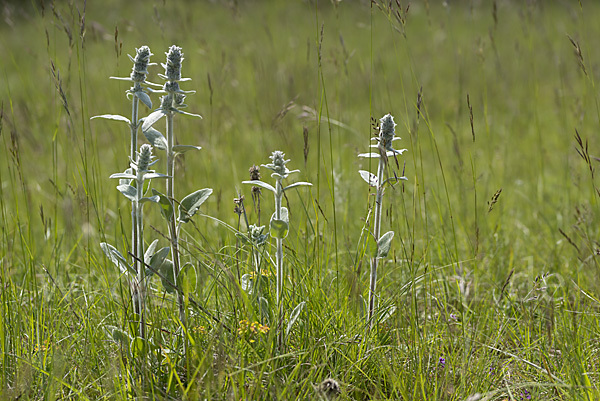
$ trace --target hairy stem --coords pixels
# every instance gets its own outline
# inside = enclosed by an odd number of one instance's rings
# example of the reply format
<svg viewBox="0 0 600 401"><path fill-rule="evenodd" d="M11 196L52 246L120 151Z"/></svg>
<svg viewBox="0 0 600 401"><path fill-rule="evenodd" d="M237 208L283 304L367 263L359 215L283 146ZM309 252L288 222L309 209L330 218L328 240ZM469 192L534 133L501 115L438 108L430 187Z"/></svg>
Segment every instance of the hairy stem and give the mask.
<svg viewBox="0 0 600 401"><path fill-rule="evenodd" d="M174 113L170 112L166 115L167 135L167 168L168 176L166 186L167 197L171 203L173 210L175 210L174 179L175 168L173 147L174 145L174 138L173 121ZM180 261L178 245L178 228L175 219L175 213L173 212L168 223L170 236L173 265L174 285L178 286L178 277L180 270ZM185 327L185 311L184 298L182 294L178 293L177 300L180 321Z"/></svg>
<svg viewBox="0 0 600 401"><path fill-rule="evenodd" d="M146 338L145 309L145 299L146 295L145 282L145 266L141 263L139 259L143 260L144 254L143 229L143 216L142 205L139 201L143 195L143 172L138 170L136 183L137 197L138 201L134 202L133 207L135 215L134 226L136 226L137 234L137 243L133 245L138 258L136 261L137 265L137 274L138 310L140 318L139 323L139 334L141 338Z"/></svg>
<svg viewBox="0 0 600 401"><path fill-rule="evenodd" d="M375 204L374 229L373 234L376 246L379 240L381 224L382 201L384 189L383 188L383 180L385 167L386 165L385 150L379 159L377 177L378 179L377 184L377 188ZM376 253L371 260L370 282L369 289L369 297L367 321L368 328L370 329L373 324L373 317L375 309L375 296L377 277L378 258Z"/></svg>
<svg viewBox="0 0 600 401"><path fill-rule="evenodd" d="M132 161L136 161L137 141L137 131L139 126L138 121L139 98L133 94L131 120L130 124L131 130L130 153L130 157ZM139 86L139 82L134 85Z"/></svg>
<svg viewBox="0 0 600 401"><path fill-rule="evenodd" d="M276 244L277 248L276 253L276 292L278 312L278 344L280 348L283 347L283 299L283 238L276 238ZM275 205L275 216L276 220L281 220L281 205L283 193L283 189L281 179L277 179L276 184Z"/></svg>
<svg viewBox="0 0 600 401"><path fill-rule="evenodd" d="M144 265L138 261L143 258L143 251L141 254L139 244L142 243L143 250L143 243L140 239L140 224L141 218L140 213L139 202L132 202L132 233L131 246L134 256L133 262L137 273L137 282L133 289L132 299L134 303L137 301L137 306L135 307L140 315L140 320L139 335L145 339L145 328L143 311L144 307L143 296L144 298L143 283L140 279L140 276L144 270ZM130 161L136 161L137 141L137 131L139 126L138 121L139 100L137 96L133 95L130 125L131 134L130 145ZM138 199L141 199L141 187L139 180L136 180ZM134 84L139 87L139 82Z"/></svg>

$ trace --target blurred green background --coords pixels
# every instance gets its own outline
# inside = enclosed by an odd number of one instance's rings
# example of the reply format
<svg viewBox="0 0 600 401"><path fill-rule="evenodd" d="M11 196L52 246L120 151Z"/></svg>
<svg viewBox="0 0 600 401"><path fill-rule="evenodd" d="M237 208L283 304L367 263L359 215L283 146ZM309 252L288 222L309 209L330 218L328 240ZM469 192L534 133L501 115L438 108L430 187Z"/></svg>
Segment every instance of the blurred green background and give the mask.
<svg viewBox="0 0 600 401"><path fill-rule="evenodd" d="M60 241L70 251L82 234L96 240L100 232L116 233L118 209L124 205L108 175L127 167L127 129L117 123L88 119L104 112L128 115L127 84L107 77L128 75L132 66L126 55L145 43L155 54L151 61L161 63L170 44L181 45L185 54L183 74L193 79L183 89L198 91L187 98L188 111L204 115L204 119L178 118L177 142L203 146L201 153L187 156L181 167L178 191L182 195L198 187L211 186L216 190L205 212L233 224L232 201L239 191L249 194L240 184L252 164L266 163L272 150L281 149L293 160L289 166L303 170L298 178L318 184L312 192L327 218L324 235L339 229L338 238L356 238L359 217L364 216L369 197L355 170L369 167L355 156L366 149L371 133L370 120L392 112L398 124L397 134L408 151L402 158L409 180L402 189L402 207L398 206L399 219L408 218L402 235L424 253L435 242L452 251L454 260L469 259L483 250L476 242L489 244L484 257L492 257L496 245L509 246L517 259L532 256L537 263L552 265L572 250L558 231L576 223L575 207L594 202L587 169L574 150L575 128L589 141L591 154L597 146L598 108L594 83L598 60L593 44L599 29L594 20L598 7L592 2L583 10L578 3L451 2L447 4L416 2L391 9L366 2L313 3L301 2L138 2L76 3L4 3L2 33L3 164L1 168L5 247L17 242L16 225L26 224L34 254L49 246L42 240L45 229L51 231L50 241ZM569 36L581 46L585 71L580 67ZM488 214L488 203L498 188L503 191L493 212ZM423 116L417 129L417 97L421 87ZM156 75L163 67L154 66L149 79L160 82ZM43 229L39 208L52 223ZM467 95L474 115L472 133ZM308 134L305 160L304 127ZM334 197L337 227L333 226ZM69 113L63 106L62 89Z"/></svg>

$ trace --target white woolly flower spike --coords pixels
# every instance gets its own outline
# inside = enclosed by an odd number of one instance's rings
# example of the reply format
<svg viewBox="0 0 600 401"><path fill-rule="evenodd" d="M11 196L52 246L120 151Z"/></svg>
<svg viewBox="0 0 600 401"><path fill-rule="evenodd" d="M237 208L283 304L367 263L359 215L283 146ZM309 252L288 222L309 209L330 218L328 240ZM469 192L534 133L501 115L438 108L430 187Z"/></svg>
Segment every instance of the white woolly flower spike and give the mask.
<svg viewBox="0 0 600 401"><path fill-rule="evenodd" d="M377 144L370 145L371 148L378 148L379 152L378 153L372 152L359 154L358 157L371 158L378 158L384 154L388 157L402 154L408 149L402 149L398 150L393 148L392 145L393 141L399 140L401 138L395 136L395 128L396 124L391 114L387 114L380 119L380 131L378 136L370 139L377 141Z"/></svg>

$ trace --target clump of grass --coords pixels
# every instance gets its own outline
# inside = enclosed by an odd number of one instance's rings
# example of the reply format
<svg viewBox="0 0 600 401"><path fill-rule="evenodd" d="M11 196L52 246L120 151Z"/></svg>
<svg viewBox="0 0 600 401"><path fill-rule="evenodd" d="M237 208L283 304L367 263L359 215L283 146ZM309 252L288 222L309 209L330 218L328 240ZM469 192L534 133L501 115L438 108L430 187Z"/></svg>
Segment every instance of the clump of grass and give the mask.
<svg viewBox="0 0 600 401"><path fill-rule="evenodd" d="M381 228L382 205L384 190L386 185L391 185L401 180L408 180L403 176L399 177L394 173L394 177L390 177L386 174L390 156L396 158L397 155L401 155L406 149L397 150L393 148L392 142L399 139L395 137L395 123L392 115L388 114L381 118L378 136L371 138L378 143L370 146L377 149L377 153L371 152L357 155L364 158L373 158L378 159L377 176L365 170L359 170L361 177L371 186L376 188L374 226L372 234L375 245L371 254L371 263L369 293L367 312L367 323L368 327L372 327L376 304L375 306L378 261L383 258L387 257L391 246L391 242L394 235L394 231L389 231L380 236Z"/></svg>

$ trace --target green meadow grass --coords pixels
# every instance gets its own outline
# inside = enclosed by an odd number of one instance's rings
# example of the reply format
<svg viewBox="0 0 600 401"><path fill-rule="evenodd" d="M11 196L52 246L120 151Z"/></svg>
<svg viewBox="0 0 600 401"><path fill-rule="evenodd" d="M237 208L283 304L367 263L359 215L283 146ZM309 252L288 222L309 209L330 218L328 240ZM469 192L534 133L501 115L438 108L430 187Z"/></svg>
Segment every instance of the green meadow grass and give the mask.
<svg viewBox="0 0 600 401"><path fill-rule="evenodd" d="M319 399L315 387L329 377L340 383L339 399L470 400L594 400L600 398L598 196L593 172L600 152L599 66L600 6L588 1L555 3L506 1L474 2L418 2L391 10L368 2L164 2L5 2L2 7L1 39L0 228L0 399ZM154 347L143 361L132 357L128 342L113 341L110 326L129 333L133 323L127 282L103 254L98 244L106 240L124 252L130 247L130 205L108 177L127 168L129 130L122 124L89 118L104 113L129 115L128 84L108 77L129 75L135 48L148 44L158 64L171 44L181 46L185 55L182 89L198 91L186 99L189 112L201 114L204 119L176 118L177 141L203 147L178 165L177 198L206 186L215 191L181 235L182 261L192 264L184 284L189 309L188 356L180 355L182 330L173 296L165 293L159 279L152 280L148 310L148 336ZM285 307L288 312L301 302L306 302L281 351L276 345L276 326L265 333L253 333L243 322L261 321L259 309L240 285L240 276L252 271L248 247L242 247L234 230L240 226L232 200L242 194L250 223L258 223L248 184L250 166L268 163L272 150L285 151L294 180L314 184L286 192L291 231L285 242ZM375 197L357 170L375 170L375 163L357 158L372 137L371 118L394 114L398 148L407 148L394 168L409 180L385 191L382 229L396 231L389 258L380 262L378 287L380 322L367 332L364 319L369 280L366 219ZM157 207L147 206L145 239L168 247L167 230ZM274 207L271 194L262 191L260 222L266 225ZM162 67L154 66L148 79L156 83ZM265 279L274 301L275 279ZM266 248L274 261L275 242ZM269 172L262 167L263 180L270 181ZM151 113L140 104L140 116Z"/></svg>

